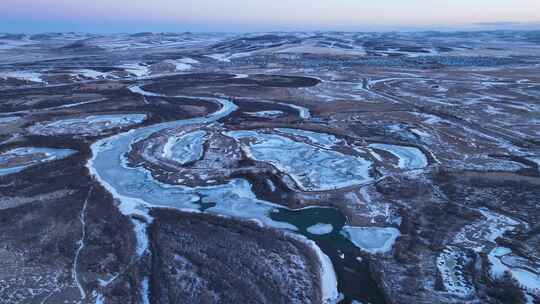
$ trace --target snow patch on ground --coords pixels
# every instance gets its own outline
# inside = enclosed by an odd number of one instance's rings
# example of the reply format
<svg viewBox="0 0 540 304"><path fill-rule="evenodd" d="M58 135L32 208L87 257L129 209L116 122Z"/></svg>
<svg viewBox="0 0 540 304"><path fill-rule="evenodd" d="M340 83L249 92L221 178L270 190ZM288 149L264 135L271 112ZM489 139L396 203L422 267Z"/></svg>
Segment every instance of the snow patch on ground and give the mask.
<svg viewBox="0 0 540 304"><path fill-rule="evenodd" d="M482 214L483 218L472 223L462 228L454 237L450 244L446 246L437 258L437 266L441 274L444 286L448 292L461 297L465 297L475 292L474 286L469 279L465 277L463 270L470 261L470 258L466 255L465 250L471 250L478 253L482 252L487 246L491 246L496 243L496 239L501 236L507 231L515 229L519 222L503 215L498 214L484 208L478 210ZM496 274L500 269L500 264L492 261Z"/></svg>
<svg viewBox="0 0 540 304"><path fill-rule="evenodd" d="M472 294L474 291L474 287L468 281L463 272L463 270L470 261L466 254L458 247L451 246L447 246L437 258L437 266L441 275L444 287L450 293L460 297L465 297Z"/></svg>
<svg viewBox="0 0 540 304"><path fill-rule="evenodd" d="M337 279L333 265L329 257L325 254L321 250L314 241L308 239L303 236L296 234L289 233L288 235L304 243L313 249L317 256L319 260L321 266L320 273L322 300L324 304L336 303L339 298L339 293L337 289Z"/></svg>
<svg viewBox="0 0 540 304"><path fill-rule="evenodd" d="M246 57L252 55L249 53L238 53L232 54L222 53L219 53L215 54L205 55L205 56L213 59L218 61L230 63L232 59Z"/></svg>
<svg viewBox="0 0 540 304"><path fill-rule="evenodd" d="M279 103L277 104L285 105L292 108L296 109L298 111L300 118L305 119L309 119L311 116L310 110L304 107L288 103Z"/></svg>
<svg viewBox="0 0 540 304"><path fill-rule="evenodd" d="M201 63L199 61L188 57L183 57L185 58L178 59L177 61L185 64L189 64L192 65Z"/></svg>
<svg viewBox="0 0 540 304"><path fill-rule="evenodd" d="M194 64L198 64L199 62L190 58L181 58L183 59L171 60L166 60L165 62L169 63L175 66L176 71L185 71L190 70L192 69Z"/></svg>
<svg viewBox="0 0 540 304"><path fill-rule="evenodd" d="M203 146L206 140L206 132L202 131L193 131L195 132L188 133L181 136L180 137L174 136L169 137L166 143L163 148L163 157L177 162L183 165L187 163L192 162L198 160L202 157L203 153Z"/></svg>
<svg viewBox="0 0 540 304"><path fill-rule="evenodd" d="M257 100L260 102L275 104L288 107L293 109L297 111L300 118L304 119L308 119L311 118L311 113L309 109L304 107L289 103L264 100Z"/></svg>
<svg viewBox="0 0 540 304"><path fill-rule="evenodd" d="M430 134L423 130L416 128L412 128L410 131L415 134L422 138L428 138L433 137Z"/></svg>
<svg viewBox="0 0 540 304"><path fill-rule="evenodd" d="M98 294L95 299L95 304L105 304L105 299L103 295L102 294Z"/></svg>
<svg viewBox="0 0 540 304"><path fill-rule="evenodd" d="M146 76L150 74L150 70L148 66L140 64L141 63L128 63L130 64L125 64L118 66L123 69L127 72L137 77L141 77Z"/></svg>
<svg viewBox="0 0 540 304"><path fill-rule="evenodd" d="M93 79L106 79L106 78L111 75L109 73L105 73L90 69L78 69L80 70L75 70L72 72L76 73L72 76L76 76L80 75L86 78Z"/></svg>
<svg viewBox="0 0 540 304"><path fill-rule="evenodd" d="M486 209L482 208L478 210L483 215L483 219L476 221L471 224L464 227L456 234L452 242L452 244L470 249L476 252L480 252L485 248L486 244L494 244L496 239L501 236L507 231L514 230L517 225L519 225L519 222L506 216L495 213Z"/></svg>
<svg viewBox="0 0 540 304"><path fill-rule="evenodd" d="M146 223L136 219L132 219L132 223L134 226L134 230L136 235L137 243L136 252L137 256L141 257L145 254L149 247L149 242L147 232L147 225Z"/></svg>
<svg viewBox="0 0 540 304"><path fill-rule="evenodd" d="M247 74L236 74L234 77L234 79L242 79L249 78L249 75Z"/></svg>
<svg viewBox="0 0 540 304"><path fill-rule="evenodd" d="M368 191L367 187L362 187L359 191L359 193L363 199L365 205L368 210L367 214L371 219L371 223L376 223L376 217L382 217L386 220L389 220L391 215L390 208L390 204L384 202L380 200L373 200L369 192ZM350 193L346 196L353 201L360 203L359 197L354 193Z"/></svg>
<svg viewBox="0 0 540 304"><path fill-rule="evenodd" d="M266 183L272 192L275 192L276 191L276 187L274 183L273 184L272 180L268 179L266 179Z"/></svg>
<svg viewBox="0 0 540 304"><path fill-rule="evenodd" d="M138 94L143 96L154 97L159 97L163 95L151 92L150 92L143 90L140 86L136 85L134 86L130 86L128 89L133 93Z"/></svg>
<svg viewBox="0 0 540 304"><path fill-rule="evenodd" d="M226 62L230 62L230 59L228 58L228 54L223 54L217 53L219 54L214 54L206 55L206 57L219 61Z"/></svg>
<svg viewBox="0 0 540 304"><path fill-rule="evenodd" d="M268 111L248 112L243 112L246 114L253 117L266 118L276 118L282 116L284 113L282 111L276 110L268 110Z"/></svg>
<svg viewBox="0 0 540 304"><path fill-rule="evenodd" d="M10 78L25 81L27 81L46 84L46 82L41 78L43 74L35 72L19 71L13 71L11 72L0 72L0 79L2 79L6 80Z"/></svg>
<svg viewBox="0 0 540 304"><path fill-rule="evenodd" d="M150 299L149 294L150 296L149 285L149 281L148 277L144 277L141 283L141 300L142 304L150 304Z"/></svg>
<svg viewBox="0 0 540 304"><path fill-rule="evenodd" d="M413 112L411 113L422 118L424 123L430 125L435 125L443 123L445 120L438 116L431 114L421 113L415 112Z"/></svg>
<svg viewBox="0 0 540 304"><path fill-rule="evenodd" d="M90 189L88 193L87 197L84 203L80 214L79 219L81 223L81 239L77 242L78 246L75 256L73 264L72 272L72 276L80 292L81 300L84 300L86 297L86 293L82 285L79 280L78 268L80 256L81 251L84 249L86 236L86 213L88 202L92 189Z"/></svg>
<svg viewBox="0 0 540 304"><path fill-rule="evenodd" d="M527 159L537 164L540 169L540 156L537 157L527 157Z"/></svg>

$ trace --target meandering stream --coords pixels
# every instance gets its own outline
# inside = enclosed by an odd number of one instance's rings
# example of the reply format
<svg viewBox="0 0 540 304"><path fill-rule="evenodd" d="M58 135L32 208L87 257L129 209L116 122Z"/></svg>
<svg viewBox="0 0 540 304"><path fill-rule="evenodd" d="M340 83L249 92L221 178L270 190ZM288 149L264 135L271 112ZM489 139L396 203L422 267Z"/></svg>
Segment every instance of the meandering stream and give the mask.
<svg viewBox="0 0 540 304"><path fill-rule="evenodd" d="M168 207L190 212L205 212L257 221L265 225L280 229L286 229L303 235L316 242L331 259L338 279L339 290L347 300L357 299L374 303L384 303L383 298L368 274L365 262L357 258L360 250L341 232L345 224L345 218L337 209L324 207L312 207L299 210L293 210L257 198L251 189L251 185L246 179L233 179L224 184L215 186L193 187L165 184L153 178L149 171L141 167L130 167L126 158L133 144L163 130L189 125L206 125L226 117L238 108L234 103L224 98L180 96L166 96L215 102L220 105L220 110L203 117L172 121L139 128L97 141L92 146L93 157L88 161L87 166L92 174L120 203L119 209L123 214L142 216L152 221L147 211L149 207ZM331 275L327 274L322 279L323 289L327 289L326 300L334 300L337 296L334 270ZM145 224L138 223L136 231L139 244L139 253L144 254L147 245ZM330 233L319 235L312 234L307 231L308 227L320 223L330 224L333 228ZM138 87L133 87L131 91L147 96L160 96L160 94L145 91ZM364 270L359 273L348 273L344 268Z"/></svg>

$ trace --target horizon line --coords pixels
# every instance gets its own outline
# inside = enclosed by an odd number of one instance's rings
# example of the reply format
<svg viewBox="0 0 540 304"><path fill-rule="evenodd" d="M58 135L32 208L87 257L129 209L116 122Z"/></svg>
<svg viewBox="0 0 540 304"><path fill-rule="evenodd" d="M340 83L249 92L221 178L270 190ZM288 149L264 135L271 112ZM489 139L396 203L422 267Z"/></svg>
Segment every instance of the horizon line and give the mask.
<svg viewBox="0 0 540 304"><path fill-rule="evenodd" d="M200 24L188 26L169 24L152 24L146 25L147 31L145 25L139 26L131 30L126 30L125 27L129 27L133 25L129 23L122 23L115 26L122 28L117 31L111 30L104 30L101 25L87 24L83 23L77 24L70 24L71 26L76 25L77 30L69 30L67 25L55 25L57 29L46 30L14 29L0 30L0 33L9 34L29 34L62 33L97 34L125 34L148 33L195 33L199 34L222 33L238 34L259 33L286 32L347 32L351 33L358 32L415 32L430 31L441 32L464 31L470 32L501 31L533 31L540 30L540 21L520 22L495 21L491 22L482 22L466 24L439 25L435 24L431 25L371 25L367 24L355 26L346 26L340 27L324 26L302 27L289 25L285 25L258 29L250 31L238 30L226 30L212 29L218 25L206 25ZM233 27L246 26L248 25L231 25ZM44 28L37 25L36 28ZM179 28L177 31L172 28Z"/></svg>

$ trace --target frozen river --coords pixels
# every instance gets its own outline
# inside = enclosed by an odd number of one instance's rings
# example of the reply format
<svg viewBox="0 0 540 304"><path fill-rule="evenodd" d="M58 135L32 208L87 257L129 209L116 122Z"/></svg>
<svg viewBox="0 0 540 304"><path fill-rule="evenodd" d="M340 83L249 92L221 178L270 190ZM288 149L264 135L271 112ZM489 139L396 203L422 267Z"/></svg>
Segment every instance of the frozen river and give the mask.
<svg viewBox="0 0 540 304"><path fill-rule="evenodd" d="M276 228L294 231L316 241L318 236L308 232L307 227L324 223L334 229L327 229L326 237L333 237L337 240L334 245L324 245L325 252L342 250L346 247L350 249L354 245L339 233L345 224L344 218L337 209L322 207L312 207L300 210L290 210L282 206L258 199L252 190L252 186L247 180L238 178L232 179L220 185L194 187L165 184L153 178L150 172L144 168L128 166L127 155L131 150L134 143L145 139L158 132L189 125L207 125L227 116L238 108L235 104L224 98L173 96L214 102L220 105L219 110L207 116L162 123L139 128L97 141L91 146L93 155L87 164L91 173L120 203L119 207L122 214L143 216L149 221L153 220L148 213L148 207L168 207L190 212L205 212L251 220ZM293 144L301 155L311 155L315 158L309 163L281 167L286 173L298 177L299 185L320 190L362 182L368 179L369 162L328 150L315 151L308 145L275 135L279 138L260 136L259 141L276 141L280 144ZM182 143L185 138L174 138L168 143L164 153L183 162L192 160L201 156L200 149L205 133L201 132L188 135L195 138L197 143L190 145ZM337 286L336 275L333 268L321 259L325 296L327 300L337 297ZM332 176L331 180L319 179L313 176L302 177L302 167L311 164L316 165ZM139 253L144 254L148 242L146 234L146 224L136 220ZM305 133L310 140L329 141L326 137L312 133ZM160 94L145 91L138 88L133 90L139 94L156 96ZM286 163L290 160L284 156L266 161ZM255 152L258 157L265 158L264 147L258 147L261 153ZM236 138L243 137L244 133L232 133L228 135ZM184 153L186 149L194 149L189 153ZM331 143L324 142L325 149ZM315 246L315 250L320 251L319 247Z"/></svg>

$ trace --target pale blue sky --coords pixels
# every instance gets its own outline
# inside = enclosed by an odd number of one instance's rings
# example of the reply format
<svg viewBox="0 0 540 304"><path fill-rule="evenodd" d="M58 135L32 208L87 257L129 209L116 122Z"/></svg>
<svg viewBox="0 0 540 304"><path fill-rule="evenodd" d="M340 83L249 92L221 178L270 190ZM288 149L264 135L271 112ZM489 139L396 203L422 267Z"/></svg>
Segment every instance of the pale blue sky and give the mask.
<svg viewBox="0 0 540 304"><path fill-rule="evenodd" d="M259 31L282 30L369 30L440 26L460 26L488 22L517 22L521 23L540 22L540 0L286 0L231 0L227 1L213 0L0 0L0 32L84 31L89 32L183 31Z"/></svg>

